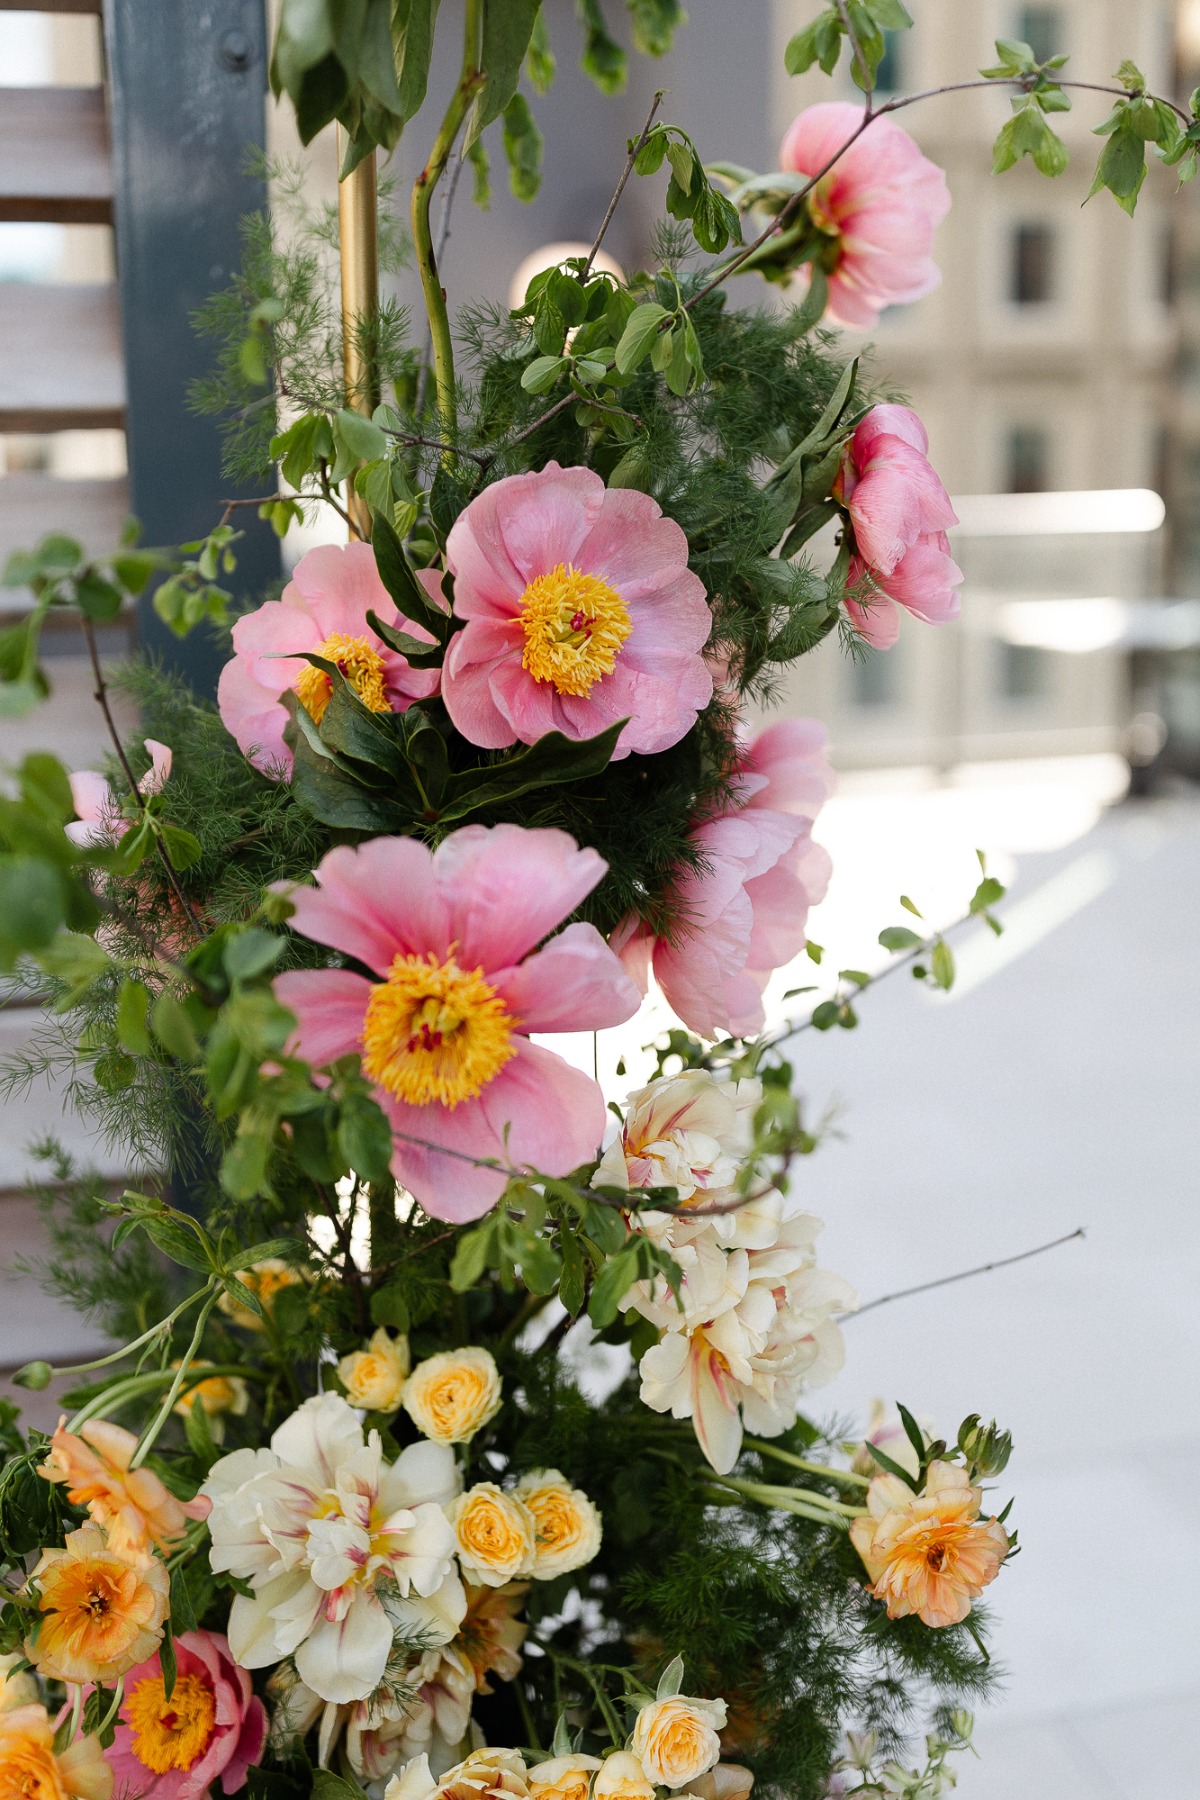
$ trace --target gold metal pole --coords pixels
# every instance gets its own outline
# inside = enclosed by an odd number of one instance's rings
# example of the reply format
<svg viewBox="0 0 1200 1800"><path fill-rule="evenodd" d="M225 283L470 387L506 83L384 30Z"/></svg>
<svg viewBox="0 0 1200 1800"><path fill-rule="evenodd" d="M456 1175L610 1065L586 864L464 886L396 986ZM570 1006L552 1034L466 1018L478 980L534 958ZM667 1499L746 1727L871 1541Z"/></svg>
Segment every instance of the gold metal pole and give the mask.
<svg viewBox="0 0 1200 1800"><path fill-rule="evenodd" d="M339 230L344 377L346 407L370 416L380 401L376 369L362 342L363 323L374 316L378 306L378 254L376 160L373 151L339 185ZM370 536L370 513L365 501L349 487L347 504L355 537L362 539ZM337 127L339 164L345 149L343 128Z"/></svg>

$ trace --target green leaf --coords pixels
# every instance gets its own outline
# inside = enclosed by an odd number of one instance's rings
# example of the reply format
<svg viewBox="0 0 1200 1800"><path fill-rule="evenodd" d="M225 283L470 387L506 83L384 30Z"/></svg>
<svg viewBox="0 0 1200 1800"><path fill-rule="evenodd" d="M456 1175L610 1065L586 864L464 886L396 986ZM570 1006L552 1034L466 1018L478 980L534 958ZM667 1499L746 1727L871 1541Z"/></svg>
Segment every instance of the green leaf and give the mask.
<svg viewBox="0 0 1200 1800"><path fill-rule="evenodd" d="M613 95L623 92L627 77L627 58L624 50L607 29L599 0L578 0L578 10L585 27L585 41L580 60L580 68L604 94Z"/></svg>
<svg viewBox="0 0 1200 1800"><path fill-rule="evenodd" d="M133 1055L144 1056L152 1054L154 1048L148 1027L151 998L148 990L139 982L126 978L122 983L119 991L116 1015L116 1030L119 1043Z"/></svg>
<svg viewBox="0 0 1200 1800"><path fill-rule="evenodd" d="M914 1492L920 1492L919 1482L909 1471L889 1457L876 1445L867 1440L865 1447L875 1462L887 1472L899 1478Z"/></svg>
<svg viewBox="0 0 1200 1800"><path fill-rule="evenodd" d="M905 926L896 926L883 929L879 934L878 941L882 947L892 952L898 952L918 948L924 940L915 932Z"/></svg>
<svg viewBox="0 0 1200 1800"><path fill-rule="evenodd" d="M517 199L527 203L535 198L541 185L542 171L543 138L526 99L518 91L511 99L503 111L503 143L509 169L509 188Z"/></svg>
<svg viewBox="0 0 1200 1800"><path fill-rule="evenodd" d="M197 1062L200 1057L200 1048L195 1033L184 1009L175 996L164 990L153 1003L150 1014L151 1027L156 1038L170 1054L178 1060L187 1063Z"/></svg>
<svg viewBox="0 0 1200 1800"><path fill-rule="evenodd" d="M682 1689L685 1666L682 1656L676 1655L668 1664L661 1676L657 1686L655 1698L659 1701L677 1696Z"/></svg>
<svg viewBox="0 0 1200 1800"><path fill-rule="evenodd" d="M494 1257L499 1220L494 1213L476 1227L459 1238L451 1264L449 1274L451 1288L456 1293L466 1292L478 1282Z"/></svg>
<svg viewBox="0 0 1200 1800"><path fill-rule="evenodd" d="M370 1303L371 1320L374 1325L389 1327L404 1334L409 1330L411 1321L409 1308L402 1286L398 1283L392 1283L372 1293Z"/></svg>
<svg viewBox="0 0 1200 1800"><path fill-rule="evenodd" d="M525 391L538 394L548 391L554 384L562 370L568 366L569 358L557 355L552 356L541 356L533 360L524 370L521 377L521 386Z"/></svg>
<svg viewBox="0 0 1200 1800"><path fill-rule="evenodd" d="M525 66L531 84L537 93L542 94L548 91L555 78L557 65L551 48L544 7L540 6L535 19Z"/></svg>
<svg viewBox="0 0 1200 1800"><path fill-rule="evenodd" d="M169 1619L164 1622L162 1639L159 1648L160 1669L162 1678L164 1702L170 1700L177 1677L177 1660L171 1623Z"/></svg>
<svg viewBox="0 0 1200 1800"><path fill-rule="evenodd" d="M529 49L541 0L485 0L480 65L488 79L473 107L468 120L464 149L469 150L486 126L503 113L516 92L522 65Z"/></svg>
<svg viewBox="0 0 1200 1800"><path fill-rule="evenodd" d="M912 27L913 19L900 0L865 0L866 9L870 14L877 26L884 30L904 30Z"/></svg>
<svg viewBox="0 0 1200 1800"><path fill-rule="evenodd" d="M83 549L77 541L62 534L50 534L43 538L35 553L37 565L43 575L62 575L74 573L83 560Z"/></svg>
<svg viewBox="0 0 1200 1800"><path fill-rule="evenodd" d="M1040 172L1049 176L1060 175L1068 166L1068 154L1065 144L1052 130L1035 99L1031 97L1018 106L1012 117L1002 128L995 141L993 156L993 173L1002 173L1028 155Z"/></svg>
<svg viewBox="0 0 1200 1800"><path fill-rule="evenodd" d="M111 960L107 952L93 937L67 931L54 937L47 946L34 953L37 963L46 973L70 984L79 993L111 968Z"/></svg>
<svg viewBox="0 0 1200 1800"><path fill-rule="evenodd" d="M161 824L158 833L161 843L176 870L183 871L197 863L203 855L202 847L196 837L188 830L169 824Z"/></svg>
<svg viewBox="0 0 1200 1800"><path fill-rule="evenodd" d="M444 659L445 647L440 643L431 644L379 619L372 610L367 610L367 622L383 642L398 654L403 656L412 668L440 667Z"/></svg>
<svg viewBox="0 0 1200 1800"><path fill-rule="evenodd" d="M593 1285L588 1308L589 1316L595 1326L602 1330L615 1321L623 1298L637 1277L638 1257L636 1244L627 1244L602 1265Z"/></svg>
<svg viewBox="0 0 1200 1800"><path fill-rule="evenodd" d="M388 1179L390 1161L394 1147L389 1121L376 1103L364 1096L347 1098L341 1106L337 1130L338 1148L351 1170L365 1179L383 1183Z"/></svg>
<svg viewBox="0 0 1200 1800"><path fill-rule="evenodd" d="M671 50L675 30L684 22L686 16L680 0L625 0L632 20L634 43L639 52L660 58Z"/></svg>
<svg viewBox="0 0 1200 1800"><path fill-rule="evenodd" d="M437 817L444 822L459 819L486 806L513 799L543 786L586 780L603 772L610 762L626 720L621 720L590 739L573 740L556 731L484 768L450 775Z"/></svg>
<svg viewBox="0 0 1200 1800"><path fill-rule="evenodd" d="M585 1295L585 1264L578 1240L572 1231L564 1229L561 1240L562 1268L559 1284L559 1298L566 1311L573 1317L577 1316L583 1306Z"/></svg>
<svg viewBox="0 0 1200 1800"><path fill-rule="evenodd" d="M450 616L435 605L417 579L394 528L384 514L377 512L373 515L372 546L380 578L401 614L410 621L421 625L441 644L448 642L453 627Z"/></svg>
<svg viewBox="0 0 1200 1800"><path fill-rule="evenodd" d="M400 99L399 112L405 121L413 119L425 98L440 0L392 0L391 36Z"/></svg>
<svg viewBox="0 0 1200 1800"><path fill-rule="evenodd" d="M656 303L650 302L637 307L628 320L616 348L615 359L616 368L622 374L631 374L650 353L663 321L668 317L666 309Z"/></svg>
<svg viewBox="0 0 1200 1800"><path fill-rule="evenodd" d="M934 944L930 960L930 971L935 984L944 991L949 991L953 986L955 975L955 966L953 953L943 939L939 938Z"/></svg>
<svg viewBox="0 0 1200 1800"><path fill-rule="evenodd" d="M88 618L102 622L111 620L120 613L123 603L123 596L119 588L99 575L93 569L87 569L75 582L75 597L80 609Z"/></svg>
<svg viewBox="0 0 1200 1800"><path fill-rule="evenodd" d="M40 949L50 943L65 921L66 898L62 876L57 868L40 857L21 855L0 856L0 961L4 952L11 952Z"/></svg>
<svg viewBox="0 0 1200 1800"><path fill-rule="evenodd" d="M387 456L389 447L386 435L370 418L350 409L342 409L334 417L332 428L336 456L330 479L335 483L344 479L359 462L368 463Z"/></svg>
<svg viewBox="0 0 1200 1800"><path fill-rule="evenodd" d="M311 1772L311 1800L365 1800L363 1789L356 1783L327 1769L319 1768Z"/></svg>

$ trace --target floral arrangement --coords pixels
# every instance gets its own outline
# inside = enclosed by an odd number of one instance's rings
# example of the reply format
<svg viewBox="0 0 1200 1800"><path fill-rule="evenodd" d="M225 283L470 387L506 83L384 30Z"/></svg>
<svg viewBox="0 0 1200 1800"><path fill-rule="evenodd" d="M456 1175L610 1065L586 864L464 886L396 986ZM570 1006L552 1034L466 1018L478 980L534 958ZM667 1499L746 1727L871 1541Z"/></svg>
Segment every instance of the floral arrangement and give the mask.
<svg viewBox="0 0 1200 1800"><path fill-rule="evenodd" d="M485 130L498 120L517 191L535 188L539 140L529 99L555 71L538 0L466 0L463 72L413 196L411 242L386 229L382 252L414 255L429 303L429 361L387 304L339 324L324 219L280 242L269 220L249 224L245 273L208 315L222 346L201 402L229 410L230 473L264 484L194 545L91 559L59 535L9 565L37 602L0 659L9 713L39 700L38 631L52 606L78 610L114 746L109 769L69 775L51 755L28 755L0 803L0 964L51 995L44 1035L8 1090L51 1068L143 1177L119 1196L51 1150L52 1283L119 1346L83 1368L26 1367L28 1389L58 1383L63 1417L50 1437L0 1412L0 1795L189 1800L216 1790L260 1800L697 1800L943 1792L993 1678L982 1597L1017 1547L993 1486L1010 1459L1009 1435L973 1415L946 1441L901 1407L862 1428L814 1417L809 1396L840 1367L855 1290L818 1261L807 1126L788 1054L799 1031L852 1027L868 974L850 969L809 1017L765 1033L767 980L807 951L806 921L830 874L814 830L832 782L823 728L807 719L747 724L784 667L836 631L850 653L957 614L951 508L915 413L871 382L821 320L861 325L934 286L933 233L949 202L943 178L871 92L886 32L911 22L899 0L837 0L787 47L792 72L848 54L864 103L811 106L789 129L774 173L704 164L688 137L650 112L591 253L537 276L515 312L476 308L449 324L429 206L457 145L486 188ZM424 97L437 3L285 4L272 67L308 138L336 115L353 182ZM117 678L141 706L142 736L116 732L94 627L155 582L154 606L175 628L223 631L228 649L215 706L145 660ZM1200 127L1122 64L1096 180L1132 210L1150 146L1192 175ZM236 509L254 505L282 532L318 498L343 513L353 540L304 555L280 594L239 612L219 583L236 565ZM996 162L1065 160L1048 118L1070 104L1062 62L1006 41L979 81L1013 94ZM634 1024L652 977L680 1024L652 1044L650 1079L618 1098L578 1058L579 1036ZM618 281L595 258L627 180L670 169L658 266ZM949 987L954 957L941 934L892 924L879 940L916 978ZM682 17L676 0L629 0L636 47L660 54ZM583 66L613 88L625 56L588 0ZM788 306L739 312L725 284L751 269L791 288ZM1002 888L985 870L968 912L990 924ZM918 1712L929 1722L924 1766L902 1760Z"/></svg>

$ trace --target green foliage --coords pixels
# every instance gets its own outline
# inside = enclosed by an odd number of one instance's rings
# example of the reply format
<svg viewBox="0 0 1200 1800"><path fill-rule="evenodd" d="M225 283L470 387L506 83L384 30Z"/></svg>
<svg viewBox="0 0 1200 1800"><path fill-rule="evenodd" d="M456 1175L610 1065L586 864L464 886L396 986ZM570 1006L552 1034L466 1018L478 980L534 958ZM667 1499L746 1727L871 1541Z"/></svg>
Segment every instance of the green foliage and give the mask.
<svg viewBox="0 0 1200 1800"><path fill-rule="evenodd" d="M847 0L844 7L829 5L817 18L790 39L785 49L785 67L790 75L800 75L816 63L826 75L833 75L845 44L848 48L852 78L865 93L871 91L886 49L885 32L909 29L913 22L901 0Z"/></svg>
<svg viewBox="0 0 1200 1800"><path fill-rule="evenodd" d="M341 173L349 173L373 147L394 148L404 124L416 112L425 96L439 0L357 0L348 6L335 0L283 0L269 73L276 98L286 91L293 104L302 142L308 143L335 118L346 128L348 140Z"/></svg>

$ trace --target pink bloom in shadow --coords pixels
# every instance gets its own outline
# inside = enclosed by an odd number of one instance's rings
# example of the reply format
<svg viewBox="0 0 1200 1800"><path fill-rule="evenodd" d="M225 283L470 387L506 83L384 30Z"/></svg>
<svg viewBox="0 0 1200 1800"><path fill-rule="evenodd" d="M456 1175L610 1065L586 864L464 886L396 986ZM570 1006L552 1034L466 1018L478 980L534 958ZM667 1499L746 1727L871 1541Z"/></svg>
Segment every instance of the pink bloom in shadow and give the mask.
<svg viewBox="0 0 1200 1800"><path fill-rule="evenodd" d="M951 555L946 530L958 520L944 487L928 460L928 437L918 416L908 407L886 403L872 408L852 434L834 492L850 517L856 551L847 576L851 589L869 579L876 591L846 602L848 613L861 635L876 649L890 648L899 634L899 605L927 623L946 623L959 616L960 604L956 588L963 575Z"/></svg>
<svg viewBox="0 0 1200 1800"><path fill-rule="evenodd" d="M869 329L884 307L918 300L938 286L942 277L931 257L934 232L951 205L943 171L925 157L909 135L888 117L876 117L816 185L806 202L815 225L829 236L833 266L829 273L829 317L844 325ZM789 127L780 150L782 169L814 177L852 135L863 118L862 106L846 102L823 102L804 110Z"/></svg>
<svg viewBox="0 0 1200 1800"><path fill-rule="evenodd" d="M776 722L753 739L743 752L737 786L740 805L700 822L692 833L704 862L680 874L674 896L682 922L676 941L668 942L627 921L611 940L644 992L651 967L668 1003L688 1028L710 1039L722 1031L749 1036L764 1024L762 993L771 974L803 950L808 909L824 896L831 870L828 854L811 839L812 822L833 786L825 729L814 721L791 719Z"/></svg>
<svg viewBox="0 0 1200 1800"><path fill-rule="evenodd" d="M125 1680L125 1695L118 1717L115 1740L104 1756L114 1772L116 1793L144 1800L199 1800L219 1778L224 1794L233 1794L245 1786L248 1769L259 1761L266 1741L267 1719L264 1703L253 1694L250 1676L234 1662L225 1636L207 1631L188 1631L176 1637L177 1677L171 1700L166 1700L160 1659L157 1655L130 1671Z"/></svg>
<svg viewBox="0 0 1200 1800"><path fill-rule="evenodd" d="M596 1083L529 1038L531 1033L590 1031L623 1023L639 1005L638 989L592 924L572 923L543 943L597 885L608 866L594 850L579 848L565 832L503 825L456 830L434 852L410 838L385 837L328 852L316 872L317 887L292 889L294 930L364 964L375 979L343 969L288 972L276 979L275 993L299 1020L292 1050L317 1067L356 1053L395 1129L393 1171L431 1216L456 1222L480 1217L494 1205L507 1183L507 1170L525 1165L561 1176L596 1154L606 1121L602 1093ZM480 1167L471 1159L496 1159L502 1168Z"/></svg>
<svg viewBox="0 0 1200 1800"><path fill-rule="evenodd" d="M124 813L120 800L105 777L94 771L79 771L69 775L71 793L78 818L65 826L66 835L80 847L114 842L129 830L134 819ZM172 760L172 749L148 737L144 746L151 756L151 768L138 782L139 791L145 798L158 793L170 775Z"/></svg>
<svg viewBox="0 0 1200 1800"><path fill-rule="evenodd" d="M403 712L415 701L438 693L440 670L412 668L405 658L385 645L366 622L367 611L424 643L434 642L428 631L400 614L380 579L370 545L356 542L345 546L319 546L302 557L279 601L269 601L236 622L232 633L235 655L223 668L217 689L221 718L245 755L263 772L278 776L290 772L293 757L282 736L289 717L281 699L287 689L296 689L310 713L319 718L328 700L330 679L304 660L302 653L316 653L339 665L362 701L373 710ZM436 604L442 605L439 574L421 570L418 577Z"/></svg>
<svg viewBox="0 0 1200 1800"><path fill-rule="evenodd" d="M686 535L647 495L628 489L609 489L593 471L550 463L540 472L510 476L491 485L465 508L448 535L447 564L455 579L454 612L467 623L452 641L443 673L443 698L456 728L472 743L489 749L534 742L554 729L575 740L592 737L621 719L628 719L615 756L662 751L682 738L711 697L714 683L701 653L712 628L703 584L689 571Z"/></svg>

